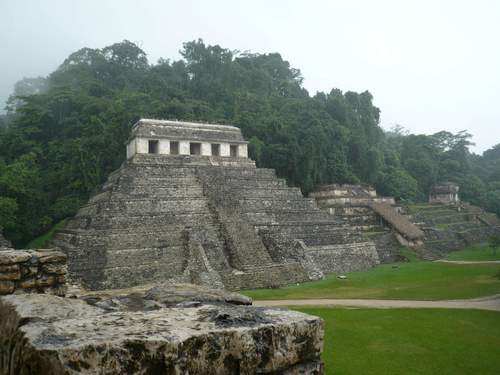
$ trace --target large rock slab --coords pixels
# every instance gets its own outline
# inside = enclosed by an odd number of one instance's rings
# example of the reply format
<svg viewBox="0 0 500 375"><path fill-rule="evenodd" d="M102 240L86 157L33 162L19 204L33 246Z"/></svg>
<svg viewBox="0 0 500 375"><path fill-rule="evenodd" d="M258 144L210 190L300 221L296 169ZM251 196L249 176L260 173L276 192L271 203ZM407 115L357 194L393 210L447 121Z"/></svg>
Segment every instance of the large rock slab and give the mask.
<svg viewBox="0 0 500 375"><path fill-rule="evenodd" d="M230 304L220 301L195 305L191 307L167 307L160 297L166 295L157 289L147 297L135 294L135 299L142 299L143 304L131 303L132 297L122 296L109 300L96 298L89 304L86 300L34 294L4 296L0 298L0 374L239 374L323 374L320 358L323 341L323 324L322 319L297 312ZM109 309L109 302L113 300L126 302L128 297L130 303L117 303L113 309ZM179 302L178 306L185 306L192 299L188 298Z"/></svg>

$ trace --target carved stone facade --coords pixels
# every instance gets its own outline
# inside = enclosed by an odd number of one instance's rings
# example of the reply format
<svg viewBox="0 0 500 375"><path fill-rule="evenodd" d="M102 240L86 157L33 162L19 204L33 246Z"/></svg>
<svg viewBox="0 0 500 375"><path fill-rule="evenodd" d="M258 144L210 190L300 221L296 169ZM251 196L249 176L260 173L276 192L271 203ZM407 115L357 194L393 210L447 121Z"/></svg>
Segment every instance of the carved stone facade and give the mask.
<svg viewBox="0 0 500 375"><path fill-rule="evenodd" d="M337 221L316 206L314 199L303 197L299 189L288 187L283 179L277 178L273 170L256 168L254 162L246 157L246 144L238 128L229 126L141 120L134 126L129 144L129 157L119 170L112 173L101 189L55 237L54 243L68 254L70 275L91 289L119 288L170 279L232 289L272 287L320 278L324 273L366 269L380 262L374 244ZM238 146L236 153L213 155L198 154L195 146L191 155L168 153L163 142L188 142L201 144L201 150L211 148L213 144ZM142 140L153 141L148 153L138 147Z"/></svg>

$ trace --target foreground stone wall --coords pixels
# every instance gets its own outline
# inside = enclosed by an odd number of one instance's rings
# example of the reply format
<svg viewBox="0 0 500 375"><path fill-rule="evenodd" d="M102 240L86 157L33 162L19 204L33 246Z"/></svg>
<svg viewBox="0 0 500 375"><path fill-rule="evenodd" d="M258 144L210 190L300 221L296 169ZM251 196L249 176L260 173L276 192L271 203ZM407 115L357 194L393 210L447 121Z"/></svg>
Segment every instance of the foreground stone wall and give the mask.
<svg viewBox="0 0 500 375"><path fill-rule="evenodd" d="M47 293L61 296L65 294L66 289L65 285L67 269L66 262L66 255L62 252L51 250L25 250L3 249L0 252L0 295L4 295L14 293Z"/></svg>
<svg viewBox="0 0 500 375"><path fill-rule="evenodd" d="M12 375L51 374L188 374L192 375L257 374L301 374L322 375L323 367L320 357L323 344L323 321L319 318L297 312L240 305L249 302L242 296L202 290L183 284L178 292L158 286L143 294L113 295L91 295L78 299L44 295L13 295L0 298L0 374Z"/></svg>

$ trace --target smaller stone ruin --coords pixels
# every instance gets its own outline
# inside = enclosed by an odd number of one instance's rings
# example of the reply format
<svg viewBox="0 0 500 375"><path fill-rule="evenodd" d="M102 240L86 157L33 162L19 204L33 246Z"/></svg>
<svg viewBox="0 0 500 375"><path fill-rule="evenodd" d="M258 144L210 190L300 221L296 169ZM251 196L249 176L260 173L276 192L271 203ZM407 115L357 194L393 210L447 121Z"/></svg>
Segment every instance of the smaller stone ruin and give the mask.
<svg viewBox="0 0 500 375"><path fill-rule="evenodd" d="M460 250L472 245L484 243L493 235L500 233L500 222L495 214L486 212L482 208L463 202L441 202L439 203L427 204L412 206L408 207L409 214L408 217L425 233L424 242L425 254L423 254L425 259L435 259L440 258L452 251Z"/></svg>
<svg viewBox="0 0 500 375"><path fill-rule="evenodd" d="M386 263L393 262L401 259L399 252L400 245L419 246L423 237L423 232L400 213L400 208L396 205L395 198L379 196L374 188L366 185L349 185L331 184L317 187L315 191L310 194L316 201L318 206L342 222L353 231L361 231L367 238L375 243L380 261Z"/></svg>
<svg viewBox="0 0 500 375"><path fill-rule="evenodd" d="M432 186L430 191L429 198L429 203L433 204L433 203L456 204L460 203L458 192L459 194L459 187L457 184L450 182L446 182L444 183L436 184Z"/></svg>

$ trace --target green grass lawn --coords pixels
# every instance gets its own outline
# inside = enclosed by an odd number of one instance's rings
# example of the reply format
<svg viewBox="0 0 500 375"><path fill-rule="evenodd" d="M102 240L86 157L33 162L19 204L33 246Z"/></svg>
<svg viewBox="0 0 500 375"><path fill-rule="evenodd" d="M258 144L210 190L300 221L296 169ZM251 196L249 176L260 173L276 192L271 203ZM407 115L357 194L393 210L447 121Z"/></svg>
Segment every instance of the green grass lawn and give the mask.
<svg viewBox="0 0 500 375"><path fill-rule="evenodd" d="M56 230L63 227L67 221L69 219L64 219L59 222L52 227L48 232L34 239L28 243L25 247L27 249L31 249L44 248L48 242L50 240L51 240Z"/></svg>
<svg viewBox="0 0 500 375"><path fill-rule="evenodd" d="M448 255L446 259L449 260L472 261L491 261L500 260L500 249L497 249L496 254L486 245L470 247L466 249L458 251L453 252Z"/></svg>
<svg viewBox="0 0 500 375"><path fill-rule="evenodd" d="M392 264L378 266L369 271L347 273L347 280L340 280L333 274L320 281L308 282L297 286L293 286L277 289L262 289L242 292L256 300L275 299L300 299L333 298L393 299L430 300L455 299L463 299L491 295L500 293L500 280L498 276L500 265L496 264L464 265L417 261L416 262L398 263L394 269Z"/></svg>
<svg viewBox="0 0 500 375"><path fill-rule="evenodd" d="M344 375L362 375L366 374L395 375L407 374L416 375L500 375L500 313L487 311L434 309L355 309L333 308L293 308L297 310L322 317L325 321L325 338L323 358L327 374Z"/></svg>

